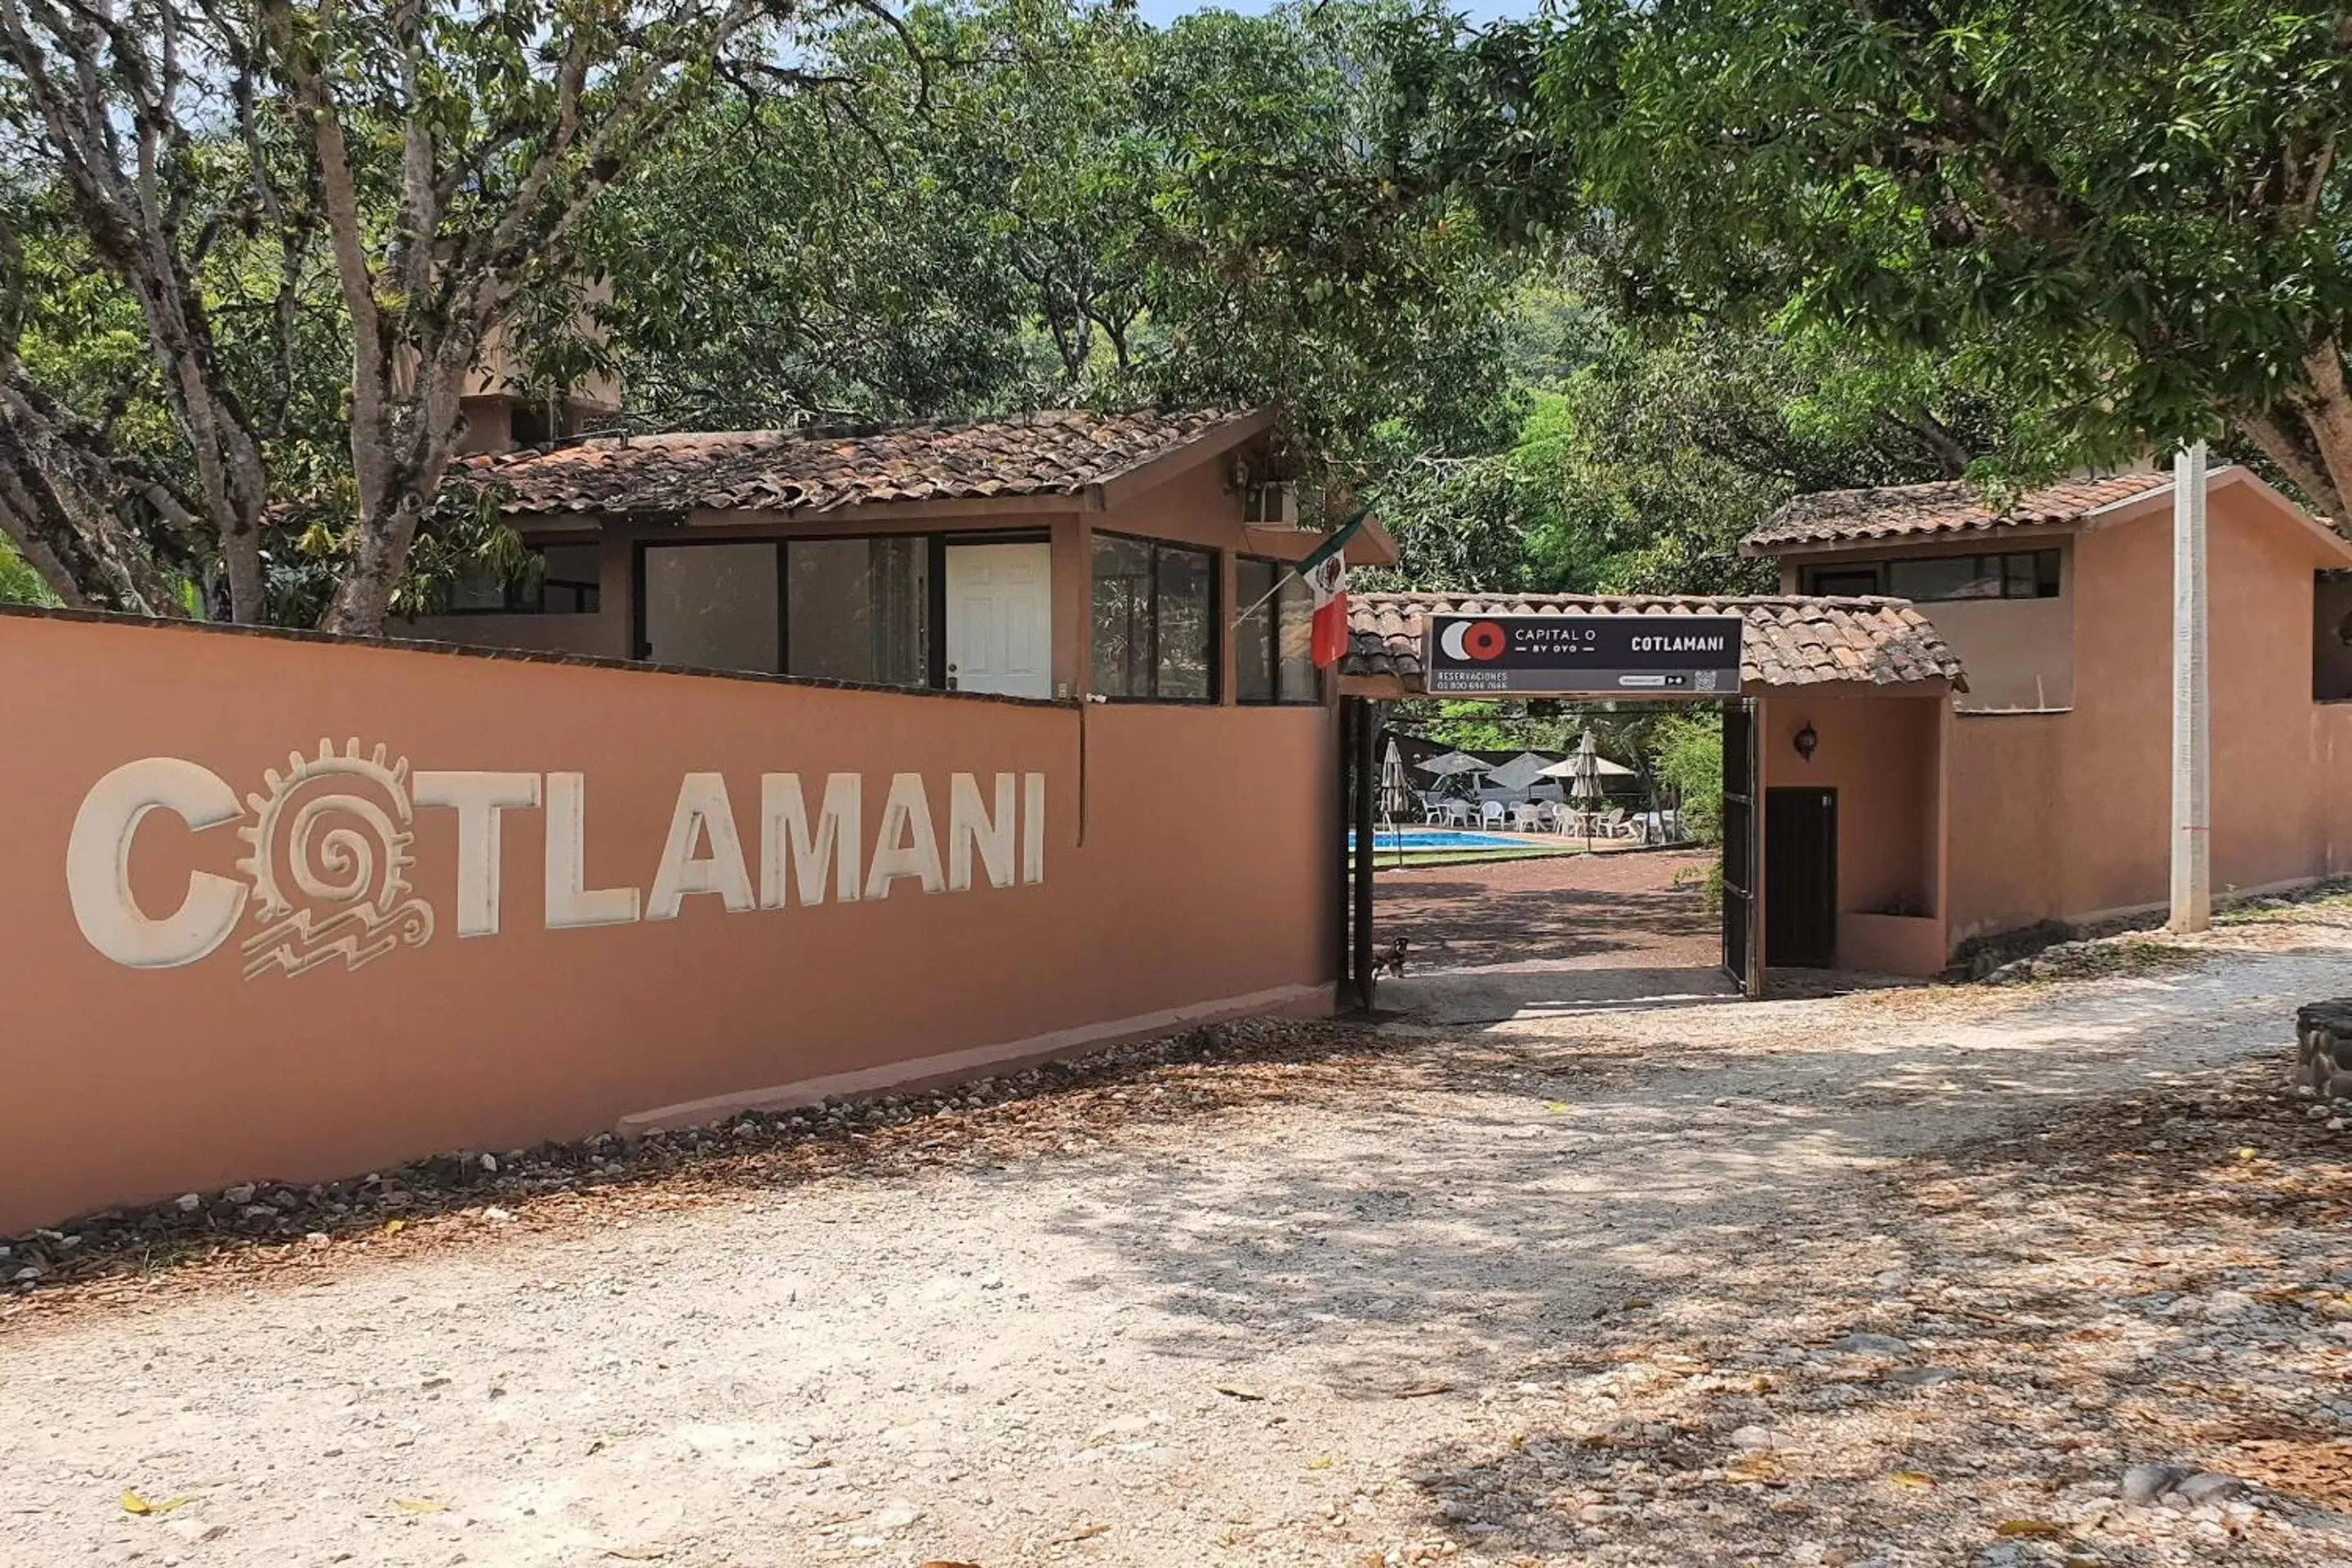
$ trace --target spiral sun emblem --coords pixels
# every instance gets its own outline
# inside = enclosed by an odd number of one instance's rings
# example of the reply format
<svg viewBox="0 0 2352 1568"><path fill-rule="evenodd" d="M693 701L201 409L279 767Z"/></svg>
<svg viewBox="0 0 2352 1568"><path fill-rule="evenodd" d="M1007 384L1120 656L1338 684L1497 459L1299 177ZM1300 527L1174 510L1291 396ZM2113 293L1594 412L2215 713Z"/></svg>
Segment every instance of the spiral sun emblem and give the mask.
<svg viewBox="0 0 2352 1568"><path fill-rule="evenodd" d="M291 977L339 959L352 971L404 945L419 946L434 933L432 906L410 895L414 815L406 758L388 762L383 744L363 755L355 738L340 752L323 738L314 757L290 752L287 771L267 770L264 791L247 795L248 823L237 830L251 850L237 865L253 881L252 910L258 929L242 943L247 980L275 970Z"/></svg>

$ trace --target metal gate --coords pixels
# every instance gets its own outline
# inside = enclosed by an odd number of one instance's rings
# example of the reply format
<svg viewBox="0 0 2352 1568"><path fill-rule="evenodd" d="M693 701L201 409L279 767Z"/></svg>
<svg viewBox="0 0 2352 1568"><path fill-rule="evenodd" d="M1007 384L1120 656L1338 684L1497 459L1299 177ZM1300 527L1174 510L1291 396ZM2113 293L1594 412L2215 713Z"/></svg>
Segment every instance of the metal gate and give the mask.
<svg viewBox="0 0 2352 1568"><path fill-rule="evenodd" d="M1748 996L1760 996L1763 978L1759 940L1759 875L1760 836L1758 830L1759 763L1754 701L1745 699L1725 705L1722 731L1723 792L1722 804L1722 966Z"/></svg>

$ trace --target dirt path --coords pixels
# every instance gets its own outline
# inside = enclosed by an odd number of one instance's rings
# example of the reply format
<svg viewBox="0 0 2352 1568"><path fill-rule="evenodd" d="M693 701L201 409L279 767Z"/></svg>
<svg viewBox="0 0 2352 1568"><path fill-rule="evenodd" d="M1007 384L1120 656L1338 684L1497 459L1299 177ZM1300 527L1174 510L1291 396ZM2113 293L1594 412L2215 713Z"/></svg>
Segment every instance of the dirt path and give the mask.
<svg viewBox="0 0 2352 1568"><path fill-rule="evenodd" d="M2105 981L1667 1008L1387 1037L1360 1069L1298 1072L1290 1091L1009 1152L1000 1143L933 1170L747 1192L671 1214L590 1203L556 1226L475 1222L472 1244L314 1269L304 1283L198 1281L21 1321L0 1340L0 1563L507 1564L1102 1563L2341 1563L2352 1554L2352 1332L2351 1136L2276 1097L2293 1003L2352 991L2352 932L2299 923L2226 933L2200 957ZM2160 1459L2226 1470L2274 1489L2190 1506L2120 1507L2125 1468Z"/></svg>

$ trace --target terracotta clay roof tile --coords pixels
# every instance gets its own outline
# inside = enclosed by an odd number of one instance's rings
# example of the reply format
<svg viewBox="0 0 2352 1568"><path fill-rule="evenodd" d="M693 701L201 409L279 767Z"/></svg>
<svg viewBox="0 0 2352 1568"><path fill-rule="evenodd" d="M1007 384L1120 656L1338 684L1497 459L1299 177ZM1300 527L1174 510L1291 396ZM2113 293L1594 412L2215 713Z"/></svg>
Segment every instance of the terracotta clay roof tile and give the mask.
<svg viewBox="0 0 2352 1568"><path fill-rule="evenodd" d="M1856 682L1885 687L1938 680L1966 689L1962 665L1928 619L1906 601L1884 598L1522 595L1457 595L1436 594L1366 594L1349 598L1350 649L1341 664L1343 675L1394 677L1418 690L1423 671L1423 616L1433 614L1639 615L1677 612L1739 614L1743 618L1742 681L1775 687Z"/></svg>
<svg viewBox="0 0 2352 1568"><path fill-rule="evenodd" d="M551 450L473 458L465 466L469 477L502 487L501 510L509 514L672 512L708 510L825 511L856 504L1074 494L1176 449L1248 415L1215 410L1097 414L1063 410L958 426L914 425L845 437L780 430L597 438Z"/></svg>
<svg viewBox="0 0 2352 1568"><path fill-rule="evenodd" d="M2004 510L1990 505L1979 489L1964 481L1942 481L1914 485L1820 492L1791 499L1742 542L1748 554L1769 553L1777 547L1812 543L1886 540L2011 527L2075 522L2095 510L2170 486L2169 472L2142 471L2104 477L2070 479L2025 492Z"/></svg>

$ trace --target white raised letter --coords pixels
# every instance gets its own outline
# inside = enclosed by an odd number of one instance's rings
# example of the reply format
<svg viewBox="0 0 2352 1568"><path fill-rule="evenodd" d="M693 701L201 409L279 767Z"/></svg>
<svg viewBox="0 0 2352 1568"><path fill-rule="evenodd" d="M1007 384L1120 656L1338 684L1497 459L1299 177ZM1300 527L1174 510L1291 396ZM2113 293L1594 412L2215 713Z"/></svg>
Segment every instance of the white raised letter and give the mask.
<svg viewBox="0 0 2352 1568"><path fill-rule="evenodd" d="M761 902L763 909L781 909L786 906L788 859L802 905L824 903L828 868L835 870L836 901L846 903L859 899L862 826L862 778L858 773L828 773L818 820L812 831L798 774L763 773L761 786L762 811Z"/></svg>
<svg viewBox="0 0 2352 1568"><path fill-rule="evenodd" d="M660 866L646 901L646 919L652 921L677 919L685 895L699 893L718 893L730 912L747 911L754 907L751 884L723 777L716 773L693 773L683 778ZM710 854L697 858L693 853L698 836L707 835Z"/></svg>
<svg viewBox="0 0 2352 1568"><path fill-rule="evenodd" d="M894 879L918 877L925 892L940 892L945 888L935 831L922 774L915 773L895 773L878 829L875 851L870 861L865 893L868 900L885 898Z"/></svg>
<svg viewBox="0 0 2352 1568"><path fill-rule="evenodd" d="M1021 834L1022 881L1026 885L1040 885L1045 881L1045 775L1040 772L1024 774L1024 815Z"/></svg>
<svg viewBox="0 0 2352 1568"><path fill-rule="evenodd" d="M1015 827L1015 774L1005 773L994 774L994 806L992 819L971 774L959 772L951 776L950 818L948 859L948 887L953 890L967 890L972 886L972 853L977 846L990 887L1003 888L1012 883Z"/></svg>
<svg viewBox="0 0 2352 1568"><path fill-rule="evenodd" d="M194 871L180 908L166 920L151 920L140 910L130 887L129 857L139 825L151 810L171 810L195 832L233 821L243 813L235 792L224 780L199 765L177 758L149 758L124 764L109 773L87 794L72 826L66 858L70 903L79 929L94 949L121 964L140 968L169 968L203 959L232 933L247 900L246 885L212 873Z"/></svg>
<svg viewBox="0 0 2352 1568"><path fill-rule="evenodd" d="M636 889L628 887L588 890L585 885L585 829L584 775L577 771L546 774L545 923L549 929L567 929L632 923L639 919L640 899Z"/></svg>
<svg viewBox="0 0 2352 1568"><path fill-rule="evenodd" d="M454 807L458 814L457 934L462 938L498 934L499 923L501 859L499 817L501 809L536 807L541 804L541 780L537 773L487 772L420 772L415 775L414 797L419 806Z"/></svg>

